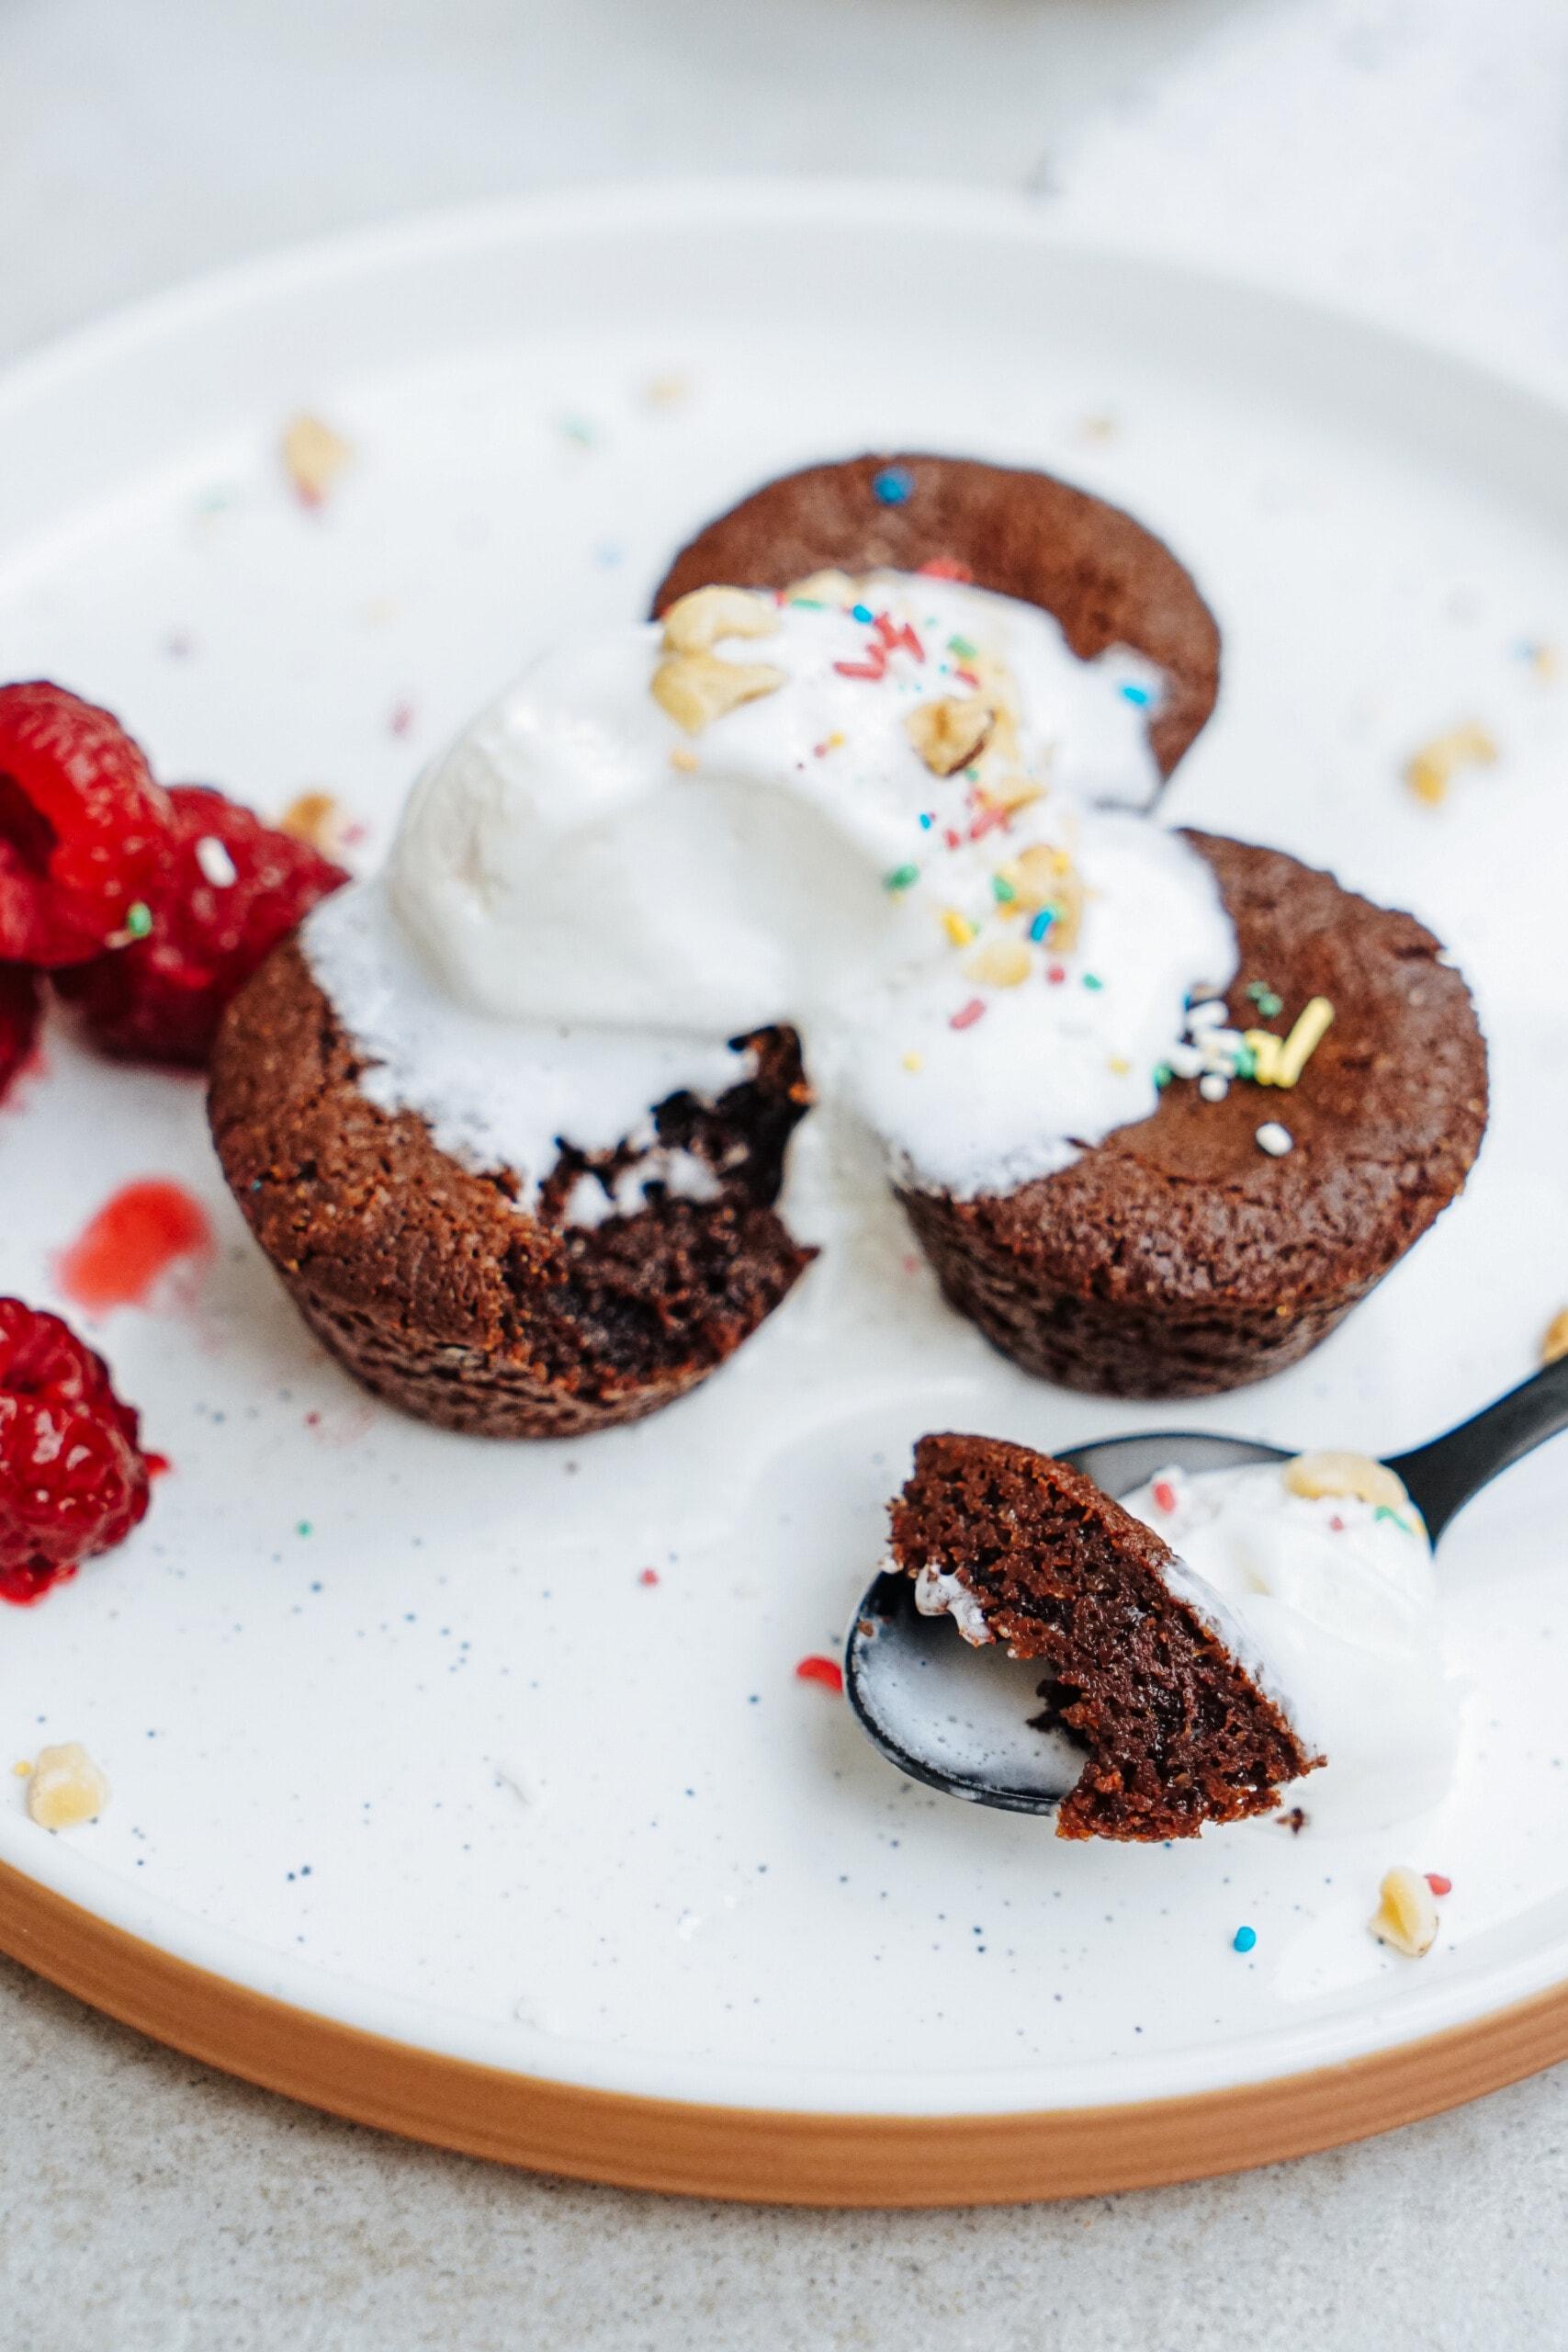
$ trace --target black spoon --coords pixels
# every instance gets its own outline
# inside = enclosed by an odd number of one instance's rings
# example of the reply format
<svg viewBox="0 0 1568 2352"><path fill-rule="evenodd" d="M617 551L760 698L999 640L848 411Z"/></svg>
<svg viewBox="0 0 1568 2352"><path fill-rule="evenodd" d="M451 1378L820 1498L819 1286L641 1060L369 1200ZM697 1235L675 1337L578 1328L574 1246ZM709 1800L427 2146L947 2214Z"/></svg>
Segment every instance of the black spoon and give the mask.
<svg viewBox="0 0 1568 2352"><path fill-rule="evenodd" d="M946 1616L924 1617L916 1607L914 1580L903 1573L883 1572L867 1589L846 1648L846 1690L860 1724L878 1749L905 1773L954 1797L1015 1812L1048 1813L1074 1784L1083 1766L1083 1753L1065 1734L1034 1729L1040 1660L1010 1661L998 1646L976 1647L961 1639ZM1568 1425L1568 1357L1548 1366L1452 1430L1387 1462L1421 1512L1434 1544L1459 1510L1499 1474ZM1072 1449L1060 1457L1117 1498L1132 1492L1168 1465L1200 1472L1294 1458L1287 1449L1223 1435L1164 1432L1110 1439Z"/></svg>

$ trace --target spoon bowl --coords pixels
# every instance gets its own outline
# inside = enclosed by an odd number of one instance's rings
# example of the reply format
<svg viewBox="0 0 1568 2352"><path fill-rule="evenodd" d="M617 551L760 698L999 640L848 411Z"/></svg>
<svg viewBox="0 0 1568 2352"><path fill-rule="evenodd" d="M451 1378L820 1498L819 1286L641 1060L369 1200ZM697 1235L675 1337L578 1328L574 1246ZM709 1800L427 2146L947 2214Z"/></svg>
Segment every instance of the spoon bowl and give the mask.
<svg viewBox="0 0 1568 2352"><path fill-rule="evenodd" d="M1043 1661L1010 1659L999 1645L976 1647L961 1638L947 1615L924 1617L916 1607L914 1580L901 1572L882 1571L863 1598L846 1649L845 1688L859 1724L882 1754L906 1774L957 1799L1021 1813L1049 1814L1073 1787L1083 1766L1083 1751L1065 1732L1044 1721L1038 1694ZM1500 1472L1568 1425L1568 1358L1554 1363L1445 1435L1388 1461L1422 1514L1433 1544L1457 1511ZM1108 1438L1066 1451L1058 1457L1119 1499L1170 1465L1196 1474L1292 1459L1292 1449L1218 1434L1175 1431Z"/></svg>

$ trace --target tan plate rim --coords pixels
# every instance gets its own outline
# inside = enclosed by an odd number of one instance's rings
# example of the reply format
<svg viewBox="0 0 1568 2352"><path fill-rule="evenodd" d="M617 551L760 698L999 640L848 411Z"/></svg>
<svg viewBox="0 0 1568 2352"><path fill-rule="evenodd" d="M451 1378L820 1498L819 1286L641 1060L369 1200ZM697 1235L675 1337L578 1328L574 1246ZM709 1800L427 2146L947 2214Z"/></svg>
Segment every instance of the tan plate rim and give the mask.
<svg viewBox="0 0 1568 2352"><path fill-rule="evenodd" d="M745 2201L846 2207L933 2207L997 2204L1100 2193L1224 2174L1346 2143L1461 2104L1568 2057L1568 1983L1438 2034L1312 2072L1202 2094L1123 2105L1006 2114L912 2117L737 2108L616 2094L511 2073L378 2036L239 1985L128 1934L5 1864L0 1864L0 1951L101 2011L221 2071L360 2123L474 2156L627 2188Z"/></svg>

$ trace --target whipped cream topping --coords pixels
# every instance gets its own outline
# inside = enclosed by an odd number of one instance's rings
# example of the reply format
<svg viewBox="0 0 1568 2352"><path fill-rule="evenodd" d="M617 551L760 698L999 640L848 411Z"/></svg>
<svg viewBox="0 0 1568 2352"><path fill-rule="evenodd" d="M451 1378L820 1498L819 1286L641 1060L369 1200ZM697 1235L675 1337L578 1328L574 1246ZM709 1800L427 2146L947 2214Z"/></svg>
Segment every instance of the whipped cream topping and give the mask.
<svg viewBox="0 0 1568 2352"><path fill-rule="evenodd" d="M1194 985L1223 986L1235 971L1235 942L1208 867L1178 836L1104 801L1145 805L1158 783L1145 727L1162 690L1159 672L1124 648L1080 662L1049 615L949 580L882 573L858 582L825 574L780 600L719 589L693 618L604 630L544 656L417 783L383 881L323 902L304 934L315 974L374 1067L365 1084L378 1102L423 1112L442 1146L477 1165L510 1165L528 1193L556 1161L558 1137L597 1150L640 1130L649 1107L682 1086L708 1099L745 1073L726 1041L773 1022L798 1026L818 1094L871 1125L904 1179L974 1195L1052 1171L1114 1127L1148 1114Z"/></svg>
<svg viewBox="0 0 1568 2352"><path fill-rule="evenodd" d="M1287 1792L1320 1827L1372 1828L1399 1820L1439 1803L1452 1779L1458 1739L1458 1702L1441 1657L1432 1551L1417 1512L1341 1495L1296 1493L1286 1483L1287 1464L1266 1464L1192 1474L1172 1467L1121 1500L1178 1553L1182 1573L1170 1575L1171 1588L1205 1617L1288 1714L1303 1742L1327 1761Z"/></svg>

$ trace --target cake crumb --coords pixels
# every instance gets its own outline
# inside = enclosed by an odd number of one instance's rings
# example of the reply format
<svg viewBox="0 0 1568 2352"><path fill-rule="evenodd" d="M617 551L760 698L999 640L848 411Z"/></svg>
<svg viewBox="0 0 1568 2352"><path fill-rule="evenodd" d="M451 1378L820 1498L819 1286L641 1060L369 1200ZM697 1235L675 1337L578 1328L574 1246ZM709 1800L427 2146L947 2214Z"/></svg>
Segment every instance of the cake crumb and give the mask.
<svg viewBox="0 0 1568 2352"><path fill-rule="evenodd" d="M1498 746L1489 731L1477 721L1467 720L1428 741L1411 756L1404 769L1404 780L1418 799L1433 807L1446 800L1453 777L1464 767L1495 765L1499 756Z"/></svg>
<svg viewBox="0 0 1568 2352"><path fill-rule="evenodd" d="M1540 1349L1540 1362L1545 1366L1568 1355L1568 1307L1564 1307L1555 1315L1543 1334Z"/></svg>
<svg viewBox="0 0 1568 2352"><path fill-rule="evenodd" d="M32 1769L28 1801L30 1818L41 1827L55 1832L96 1819L107 1806L110 1792L106 1776L79 1741L42 1747Z"/></svg>
<svg viewBox="0 0 1568 2352"><path fill-rule="evenodd" d="M1438 1933L1439 1917L1434 1896L1425 1877L1405 1866L1398 1866L1387 1871L1381 1882L1379 1907L1368 1923L1371 1933L1382 1942L1410 1957L1421 1957L1430 1950Z"/></svg>
<svg viewBox="0 0 1568 2352"><path fill-rule="evenodd" d="M318 417L302 412L289 420L282 437L283 464L301 502L312 509L323 505L333 484L353 458L352 446Z"/></svg>

